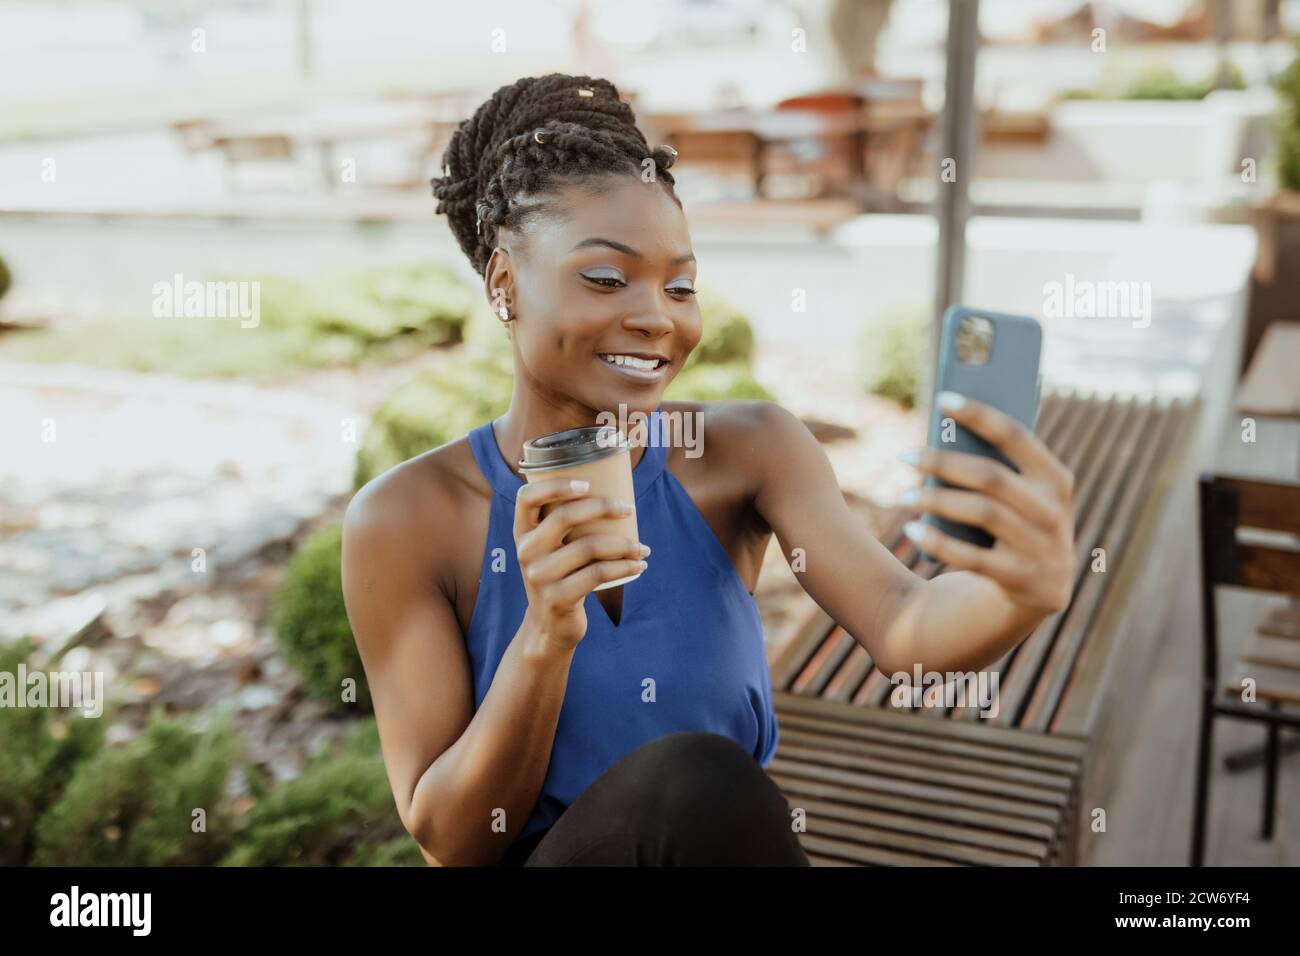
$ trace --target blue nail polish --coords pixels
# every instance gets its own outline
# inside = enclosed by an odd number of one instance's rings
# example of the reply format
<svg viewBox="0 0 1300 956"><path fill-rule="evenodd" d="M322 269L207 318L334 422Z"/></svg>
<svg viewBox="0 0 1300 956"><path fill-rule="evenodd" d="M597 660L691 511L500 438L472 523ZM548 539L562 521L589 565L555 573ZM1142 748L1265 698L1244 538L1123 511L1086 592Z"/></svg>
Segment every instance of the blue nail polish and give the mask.
<svg viewBox="0 0 1300 956"><path fill-rule="evenodd" d="M924 524L919 521L909 521L903 525L903 532L909 539L915 543L921 543L926 536L927 530Z"/></svg>
<svg viewBox="0 0 1300 956"><path fill-rule="evenodd" d="M965 403L965 398L961 395L957 393L949 391L942 391L936 394L936 404L942 409L948 411L954 411L960 409Z"/></svg>
<svg viewBox="0 0 1300 956"><path fill-rule="evenodd" d="M897 455L898 460L906 464L913 466L919 465L920 461L920 452L915 450L908 450Z"/></svg>
<svg viewBox="0 0 1300 956"><path fill-rule="evenodd" d="M914 505L919 501L920 495L919 489L913 488L907 488L898 495L898 504L905 506L910 506Z"/></svg>

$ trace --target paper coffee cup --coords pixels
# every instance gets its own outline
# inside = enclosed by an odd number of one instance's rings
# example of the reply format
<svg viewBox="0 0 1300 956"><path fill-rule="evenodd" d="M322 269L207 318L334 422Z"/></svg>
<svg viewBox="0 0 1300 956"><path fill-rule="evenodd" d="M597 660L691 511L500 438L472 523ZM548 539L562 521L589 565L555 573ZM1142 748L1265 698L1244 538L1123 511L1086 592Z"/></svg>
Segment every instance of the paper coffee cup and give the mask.
<svg viewBox="0 0 1300 956"><path fill-rule="evenodd" d="M518 464L528 482L557 478L586 480L590 483L589 494L598 497L609 497L631 503L634 511L626 516L595 520L573 527L564 539L566 543L587 535L602 533L614 534L639 541L630 453L632 447L625 436L614 427L606 425L570 429L526 441L523 447L523 457ZM600 584L594 590L606 589L635 580L641 572ZM555 505L544 505L541 512L544 518Z"/></svg>

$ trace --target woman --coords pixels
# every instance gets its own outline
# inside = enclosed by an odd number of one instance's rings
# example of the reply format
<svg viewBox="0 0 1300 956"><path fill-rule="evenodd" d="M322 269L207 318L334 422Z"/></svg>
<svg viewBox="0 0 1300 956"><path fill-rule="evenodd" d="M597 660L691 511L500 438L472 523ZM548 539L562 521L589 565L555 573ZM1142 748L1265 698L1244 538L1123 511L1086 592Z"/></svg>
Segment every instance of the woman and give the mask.
<svg viewBox="0 0 1300 956"><path fill-rule="evenodd" d="M810 595L860 642L883 673L979 670L1000 658L1068 599L1073 569L1071 475L1035 437L1008 417L971 401L951 405L950 416L1000 446L1020 472L972 455L925 450L916 467L968 490L921 490L916 509L986 528L997 546L981 550L916 523L908 532L952 570L929 581L912 574L851 515L822 448L799 419L776 404L758 401L662 402L660 397L702 335L689 233L670 171L674 151L649 147L612 83L553 73L504 86L456 131L433 190L512 342L515 378L510 410L460 439L416 456L368 483L350 503L345 521L343 578L348 613L372 693L388 773L402 820L432 865L713 864L807 865L785 799L764 771L779 740L759 617L751 594L772 533L789 559L801 548L797 577ZM563 543L574 525L624 513L631 504L595 497L558 479L525 483L516 467L525 439L598 421L620 411L670 423L662 441L641 442L631 451L639 542L601 534ZM671 421L700 421L704 454L685 448ZM595 586L639 572L635 582L594 592Z"/></svg>

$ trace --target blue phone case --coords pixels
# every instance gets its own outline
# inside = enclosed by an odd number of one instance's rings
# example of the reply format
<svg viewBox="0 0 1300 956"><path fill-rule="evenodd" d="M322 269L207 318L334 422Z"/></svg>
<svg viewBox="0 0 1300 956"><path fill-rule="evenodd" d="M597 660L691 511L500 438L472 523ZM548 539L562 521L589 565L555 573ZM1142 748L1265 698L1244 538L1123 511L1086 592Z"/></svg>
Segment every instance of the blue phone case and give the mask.
<svg viewBox="0 0 1300 956"><path fill-rule="evenodd" d="M952 306L943 316L934 391L951 391L999 409L1033 430L1035 426L1041 385L1039 372L1042 332L1040 324L1032 317L1004 314L963 306ZM928 442L930 447L991 457L1015 469L1014 465L986 441L953 421L945 428L946 415L932 403ZM991 323L993 336L986 363L972 364L958 357L958 333L966 317L982 318ZM991 547L994 539L981 529L953 522L932 514L925 514L921 520L956 538L983 547ZM931 475L923 483L930 487L953 487Z"/></svg>

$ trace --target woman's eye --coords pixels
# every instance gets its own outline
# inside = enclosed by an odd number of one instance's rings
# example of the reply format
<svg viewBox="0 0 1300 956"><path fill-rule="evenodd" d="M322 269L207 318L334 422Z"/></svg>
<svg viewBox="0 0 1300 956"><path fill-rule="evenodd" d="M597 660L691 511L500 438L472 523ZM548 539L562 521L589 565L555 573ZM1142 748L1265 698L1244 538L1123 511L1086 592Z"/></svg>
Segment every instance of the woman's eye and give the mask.
<svg viewBox="0 0 1300 956"><path fill-rule="evenodd" d="M582 274L585 279L603 287L612 288L620 287L626 284L623 280L615 276L603 276Z"/></svg>
<svg viewBox="0 0 1300 956"><path fill-rule="evenodd" d="M675 294L683 294L687 296L692 296L696 294L697 290L689 286L675 286L671 287L668 287L667 292Z"/></svg>

